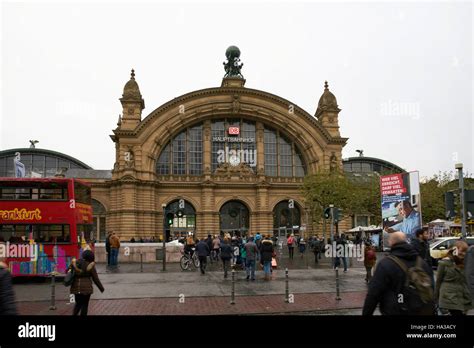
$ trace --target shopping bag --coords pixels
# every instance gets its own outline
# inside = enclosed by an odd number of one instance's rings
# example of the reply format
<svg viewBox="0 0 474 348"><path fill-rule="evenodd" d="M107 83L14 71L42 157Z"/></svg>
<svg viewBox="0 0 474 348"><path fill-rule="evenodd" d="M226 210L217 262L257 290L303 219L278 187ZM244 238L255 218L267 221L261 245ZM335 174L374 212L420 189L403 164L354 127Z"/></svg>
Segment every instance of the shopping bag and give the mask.
<svg viewBox="0 0 474 348"><path fill-rule="evenodd" d="M275 268L277 267L277 263L276 258L272 258L272 267Z"/></svg>

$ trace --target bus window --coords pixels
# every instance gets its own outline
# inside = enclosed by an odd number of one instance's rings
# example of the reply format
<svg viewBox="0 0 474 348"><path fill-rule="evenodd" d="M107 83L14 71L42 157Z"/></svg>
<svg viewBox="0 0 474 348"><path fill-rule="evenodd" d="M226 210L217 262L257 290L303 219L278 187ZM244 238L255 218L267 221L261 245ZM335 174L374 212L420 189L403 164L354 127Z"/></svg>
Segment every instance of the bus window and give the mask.
<svg viewBox="0 0 474 348"><path fill-rule="evenodd" d="M79 182L75 181L74 184L74 190L75 198L76 202L85 204L90 205L92 204L91 195L91 191L90 187L86 186Z"/></svg>
<svg viewBox="0 0 474 348"><path fill-rule="evenodd" d="M34 225L34 237L36 242L43 243L50 243L54 244L59 243L70 243L70 230L69 225L62 225L57 224L53 225Z"/></svg>
<svg viewBox="0 0 474 348"><path fill-rule="evenodd" d="M28 239L28 225L0 225L0 242L8 242L17 244L26 242Z"/></svg>

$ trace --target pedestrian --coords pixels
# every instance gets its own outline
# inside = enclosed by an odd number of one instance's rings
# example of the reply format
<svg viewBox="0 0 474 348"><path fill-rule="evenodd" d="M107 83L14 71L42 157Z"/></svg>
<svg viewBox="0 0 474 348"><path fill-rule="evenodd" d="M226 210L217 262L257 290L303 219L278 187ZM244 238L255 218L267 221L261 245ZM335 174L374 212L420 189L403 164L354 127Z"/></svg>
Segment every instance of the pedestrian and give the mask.
<svg viewBox="0 0 474 348"><path fill-rule="evenodd" d="M336 240L336 250L342 250L342 256L336 255L336 262L337 266L334 267L339 267L340 263L341 258L342 259L344 268L344 273L348 272L347 271L347 262L346 251L347 241L344 234L341 234Z"/></svg>
<svg viewBox="0 0 474 348"><path fill-rule="evenodd" d="M231 239L232 256L231 261L231 265L233 266L236 264L240 254L239 242L238 238L234 235Z"/></svg>
<svg viewBox="0 0 474 348"><path fill-rule="evenodd" d="M315 256L315 263L319 263L319 261L321 250L321 244L319 240L315 237L314 238L312 244L312 250Z"/></svg>
<svg viewBox="0 0 474 348"><path fill-rule="evenodd" d="M467 253L466 251L465 262L465 272L467 284L471 294L471 300L474 305L474 246L469 246Z"/></svg>
<svg viewBox="0 0 474 348"><path fill-rule="evenodd" d="M366 275L365 279L366 283L370 282L370 281L372 277L372 269L375 265L376 261L376 256L375 247L373 246L368 242L365 243L364 254L364 266L366 270Z"/></svg>
<svg viewBox="0 0 474 348"><path fill-rule="evenodd" d="M247 275L246 279L249 280L251 276L251 281L255 281L255 272L256 258L258 254L258 250L257 246L254 242L254 240L252 236L246 244L245 243L246 259L246 275Z"/></svg>
<svg viewBox="0 0 474 348"><path fill-rule="evenodd" d="M390 255L379 261L372 278L368 285L368 290L362 311L362 315L368 316L373 314L378 304L382 315L399 315L403 314L414 315L421 314L430 315L434 315L435 311L430 274L432 270L418 255L412 245L408 244L406 235L402 232L394 232L389 235ZM411 273L416 275L420 281L412 285L417 285L417 290L413 291L407 284L407 277L410 269L417 271ZM414 279L411 276L408 280Z"/></svg>
<svg viewBox="0 0 474 348"><path fill-rule="evenodd" d="M224 278L227 278L228 273L228 269L229 263L232 258L233 252L232 248L228 239L224 239L223 243L221 244L220 251L220 256L223 264L224 274Z"/></svg>
<svg viewBox="0 0 474 348"><path fill-rule="evenodd" d="M107 268L109 268L111 264L111 251L110 242L110 238L112 235L112 233L110 231L107 235L105 243L106 254L107 258Z"/></svg>
<svg viewBox="0 0 474 348"><path fill-rule="evenodd" d="M439 262L438 267L435 291L435 297L438 302L438 306L443 313L449 312L450 315L465 315L467 311L473 307L470 291L466 279L464 262L465 256L468 246L466 242L462 240L457 240L453 248L449 250L447 257Z"/></svg>
<svg viewBox="0 0 474 348"><path fill-rule="evenodd" d="M212 249L213 253L212 258L214 258L215 261L217 261L219 257L219 253L221 241L220 238L219 239L217 235L215 235L213 241L213 245Z"/></svg>
<svg viewBox="0 0 474 348"><path fill-rule="evenodd" d="M256 256L256 263L260 264L260 265L263 269L263 263L261 259L261 253L262 237L260 233L257 233L255 237L255 243L257 247L258 251L257 255Z"/></svg>
<svg viewBox="0 0 474 348"><path fill-rule="evenodd" d="M207 239L205 241L208 246L209 250L213 250L213 239L211 234L208 234ZM212 253L211 255L210 253L209 258L211 263L213 263Z"/></svg>
<svg viewBox="0 0 474 348"><path fill-rule="evenodd" d="M287 245L289 253L289 259L293 259L294 253L294 249L296 241L294 237L294 234L291 234L287 239Z"/></svg>
<svg viewBox="0 0 474 348"><path fill-rule="evenodd" d="M270 239L270 235L266 235L264 239L261 244L261 257L263 264L264 275L264 279L267 281L271 279L272 261L273 256L274 258L274 246L272 240Z"/></svg>
<svg viewBox="0 0 474 348"><path fill-rule="evenodd" d="M118 266L118 257L120 246L120 241L119 237L114 233L116 232L112 232L112 234L110 238L110 242L111 262L110 260L112 269L113 268L117 268Z"/></svg>
<svg viewBox="0 0 474 348"><path fill-rule="evenodd" d="M196 252L199 259L200 264L200 268L201 274L205 274L206 267L207 265L207 258L210 253L210 250L206 242L203 240L199 241L198 239L195 249L195 253Z"/></svg>
<svg viewBox="0 0 474 348"><path fill-rule="evenodd" d="M303 258L306 248L306 242L302 236L299 241L299 251L301 255L301 258Z"/></svg>
<svg viewBox="0 0 474 348"><path fill-rule="evenodd" d="M432 259L430 254L430 250L428 242L429 235L428 230L418 229L415 233L415 238L411 239L411 243L422 259L431 267L432 265Z"/></svg>
<svg viewBox="0 0 474 348"><path fill-rule="evenodd" d="M246 257L247 253L246 252L245 245L247 242L245 238L244 240L243 238L242 243L240 246L240 252L242 264L242 268L245 270L247 269L246 264L247 260Z"/></svg>
<svg viewBox="0 0 474 348"><path fill-rule="evenodd" d="M17 310L15 300L14 291L12 285L12 280L11 275L6 264L2 258L0 258L0 315L17 315Z"/></svg>
<svg viewBox="0 0 474 348"><path fill-rule="evenodd" d="M90 298L93 292L93 288L92 281L98 287L101 292L105 290L98 276L95 266L95 258L94 254L90 249L83 252L80 260L73 259L70 268L74 268L75 275L71 286L70 293L74 295L75 301L75 305L73 311L74 316L78 315L85 316L88 314L88 309Z"/></svg>

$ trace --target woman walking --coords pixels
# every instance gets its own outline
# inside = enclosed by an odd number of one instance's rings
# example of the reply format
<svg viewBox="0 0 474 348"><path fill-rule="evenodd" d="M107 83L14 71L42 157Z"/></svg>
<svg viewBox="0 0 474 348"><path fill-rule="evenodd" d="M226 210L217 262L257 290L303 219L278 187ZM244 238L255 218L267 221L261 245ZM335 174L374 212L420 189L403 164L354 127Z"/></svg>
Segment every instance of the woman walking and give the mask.
<svg viewBox="0 0 474 348"><path fill-rule="evenodd" d="M221 245L220 254L221 259L223 263L224 273L224 278L227 278L228 272L228 267L233 253L232 248L230 244L230 240L226 238Z"/></svg>
<svg viewBox="0 0 474 348"><path fill-rule="evenodd" d="M73 268L75 273L73 282L71 286L70 293L75 295L75 306L73 311L73 315L78 315L80 311L81 316L86 316L88 312L88 307L91 296L93 292L93 287L92 282L94 282L101 292L104 292L104 287L100 281L95 267L94 254L91 250L85 250L82 254L82 258L77 262L74 258L70 267Z"/></svg>
<svg viewBox="0 0 474 348"><path fill-rule="evenodd" d="M364 253L364 264L366 271L366 275L365 280L367 283L371 280L372 276L372 269L375 265L376 261L376 255L374 246L372 246L368 240L365 244Z"/></svg>
<svg viewBox="0 0 474 348"><path fill-rule="evenodd" d="M439 262L437 276L435 291L435 297L442 312L448 311L452 315L465 315L467 311L473 307L472 301L466 279L464 269L464 259L468 246L466 242L459 240L449 252L446 258Z"/></svg>
<svg viewBox="0 0 474 348"><path fill-rule="evenodd" d="M263 241L262 240L261 251L261 259L263 263L263 267L265 278L263 279L267 280L271 280L271 267L272 259L274 252L274 248L272 240L271 240L269 235L266 235Z"/></svg>

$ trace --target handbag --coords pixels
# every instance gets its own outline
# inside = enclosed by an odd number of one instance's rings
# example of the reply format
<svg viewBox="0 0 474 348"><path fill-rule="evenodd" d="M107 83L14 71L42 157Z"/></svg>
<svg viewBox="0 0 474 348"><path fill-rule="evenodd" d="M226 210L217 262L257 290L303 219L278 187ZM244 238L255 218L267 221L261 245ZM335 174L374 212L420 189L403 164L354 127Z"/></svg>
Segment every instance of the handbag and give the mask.
<svg viewBox="0 0 474 348"><path fill-rule="evenodd" d="M75 271L74 267L71 267L68 271L64 279L64 286L68 287L72 285L73 282L75 277Z"/></svg>

